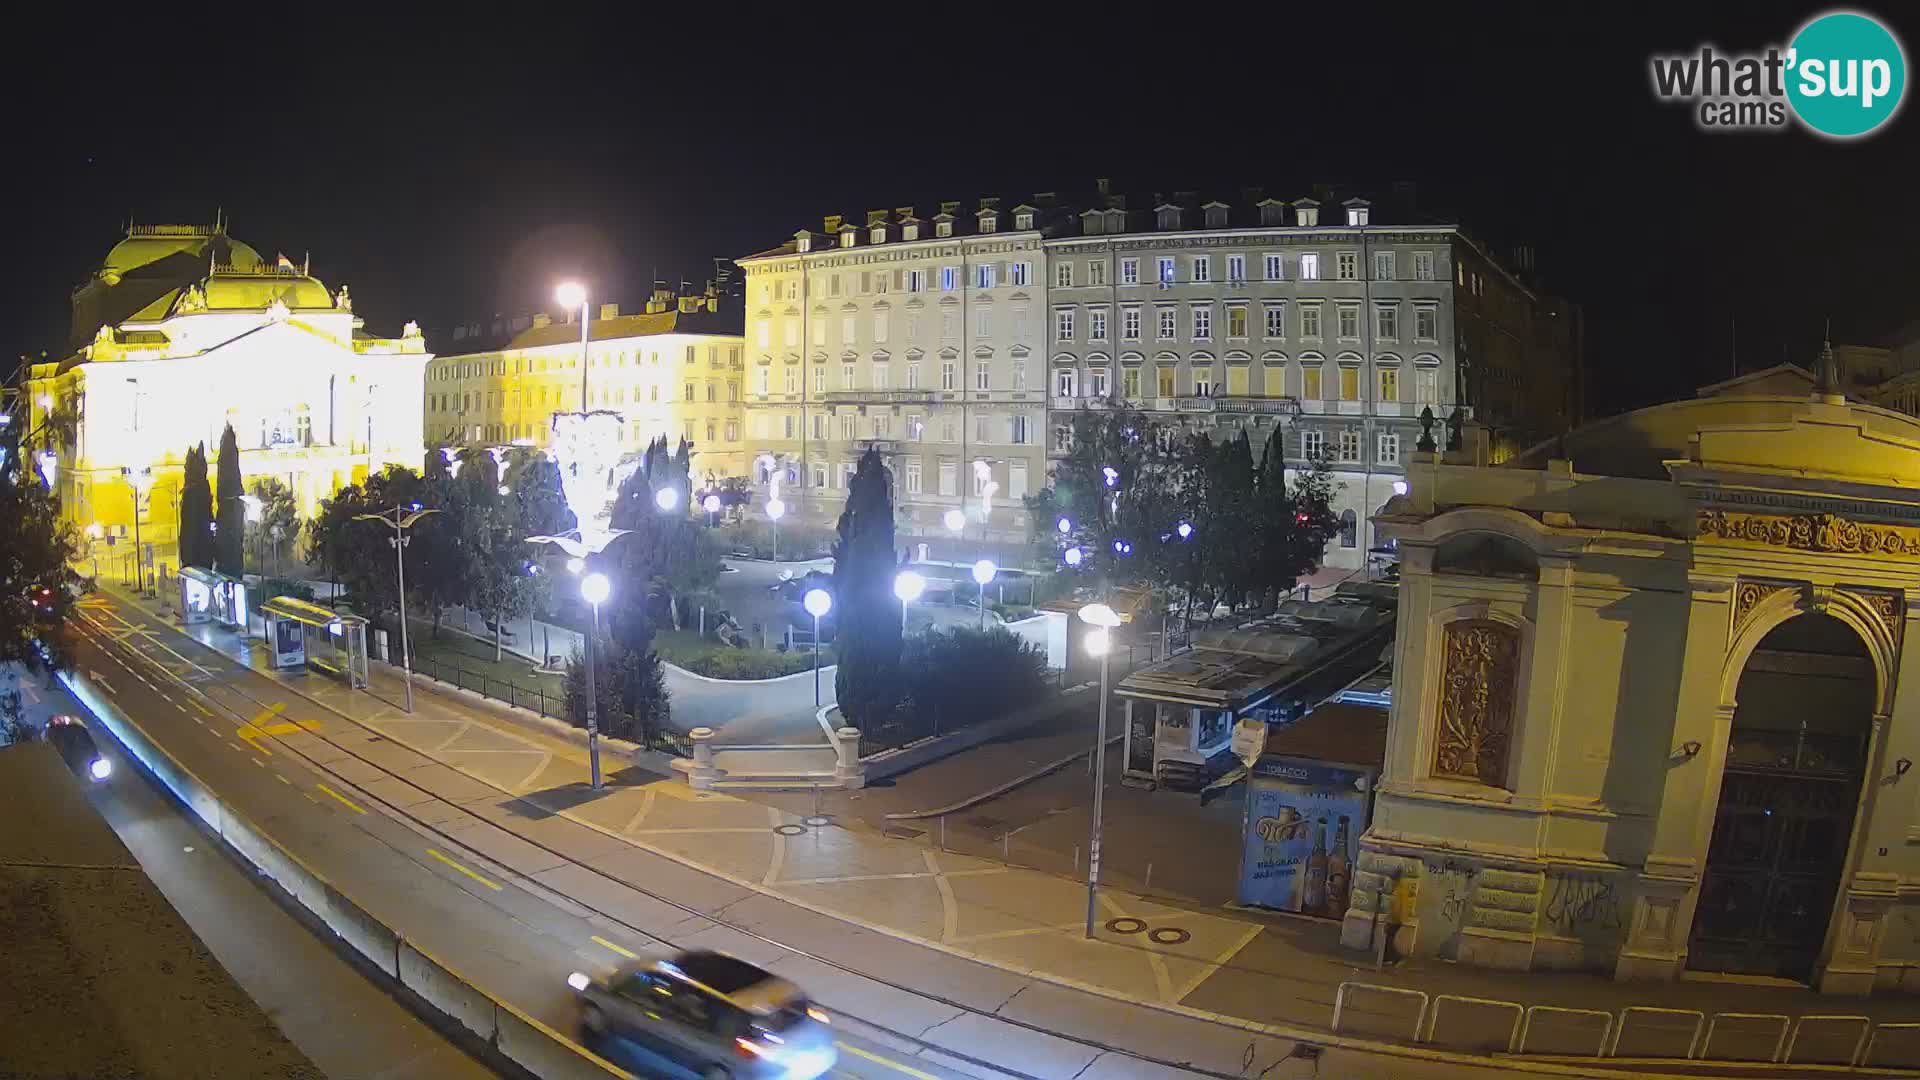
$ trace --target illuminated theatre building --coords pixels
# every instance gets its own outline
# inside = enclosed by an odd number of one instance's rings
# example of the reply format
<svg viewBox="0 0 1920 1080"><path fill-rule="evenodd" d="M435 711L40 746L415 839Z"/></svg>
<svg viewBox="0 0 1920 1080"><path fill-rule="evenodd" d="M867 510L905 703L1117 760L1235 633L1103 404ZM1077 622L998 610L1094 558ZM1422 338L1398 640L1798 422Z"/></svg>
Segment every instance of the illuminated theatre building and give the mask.
<svg viewBox="0 0 1920 1080"><path fill-rule="evenodd" d="M70 352L58 361L33 364L29 379L30 429L71 413L73 424L50 423L55 453L53 478L66 518L88 532L133 541L136 497L141 501L140 540L153 546L153 561L177 561L178 510L183 461L191 446L206 444L209 482L217 484L217 451L224 427L234 427L245 481L271 475L290 486L301 518L312 517L320 500L395 463L418 469L423 455L422 406L425 339L411 322L397 340L366 334L344 285L336 292L283 256L270 262L216 225L133 225L88 280L74 291ZM214 491L216 501L239 493Z"/></svg>

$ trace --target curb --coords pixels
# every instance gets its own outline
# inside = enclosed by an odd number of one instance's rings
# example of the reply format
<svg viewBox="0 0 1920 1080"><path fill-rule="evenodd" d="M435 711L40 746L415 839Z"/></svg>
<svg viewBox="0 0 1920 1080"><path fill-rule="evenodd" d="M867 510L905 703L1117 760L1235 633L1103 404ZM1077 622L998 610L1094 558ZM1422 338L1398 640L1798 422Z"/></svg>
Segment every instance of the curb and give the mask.
<svg viewBox="0 0 1920 1080"><path fill-rule="evenodd" d="M363 957L417 996L448 1020L482 1040L508 1060L542 1078L633 1078L630 1074L510 1004L494 997L466 976L379 921L267 832L220 800L200 777L166 753L133 721L94 689L90 681L71 669L58 675L62 683L102 720L122 747L211 829L229 850L274 882Z"/></svg>
<svg viewBox="0 0 1920 1080"><path fill-rule="evenodd" d="M888 820L917 820L954 813L995 798L1023 785L1060 769L1088 755L1089 749L1079 751L1020 775L988 791L970 796L943 807L925 810L889 813L882 816ZM1125 738L1123 732L1109 737L1105 745L1109 747Z"/></svg>

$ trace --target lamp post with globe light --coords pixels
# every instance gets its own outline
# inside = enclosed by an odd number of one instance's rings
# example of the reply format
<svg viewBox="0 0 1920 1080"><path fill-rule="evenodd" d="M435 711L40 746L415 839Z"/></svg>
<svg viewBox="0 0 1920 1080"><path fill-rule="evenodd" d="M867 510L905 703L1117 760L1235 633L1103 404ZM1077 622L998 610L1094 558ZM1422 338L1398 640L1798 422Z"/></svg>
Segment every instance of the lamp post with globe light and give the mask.
<svg viewBox="0 0 1920 1080"><path fill-rule="evenodd" d="M709 528L714 528L716 515L721 508L722 502L717 494L709 493L703 499L701 505L709 517Z"/></svg>
<svg viewBox="0 0 1920 1080"><path fill-rule="evenodd" d="M145 595L146 578L140 527L142 504L146 500L155 480L151 467L134 468L123 465L122 474L134 491L133 517L135 546L133 553L137 577L137 593Z"/></svg>
<svg viewBox="0 0 1920 1080"><path fill-rule="evenodd" d="M813 640L813 675L816 709L821 705L821 695L819 675L820 619L832 609L832 595L825 590L816 588L808 591L803 598L803 607L813 618L814 627Z"/></svg>
<svg viewBox="0 0 1920 1080"><path fill-rule="evenodd" d="M597 696L595 684L595 657L598 635L598 614L601 604L610 596L611 584L606 574L596 571L581 577L581 596L591 605L592 613L589 636L585 649L585 720L590 761L590 777L592 789L598 791L603 787L599 750L599 733L597 723Z"/></svg>
<svg viewBox="0 0 1920 1080"><path fill-rule="evenodd" d="M984 631L984 616L985 588L994 578L997 572L997 566L992 560L982 559L974 564L971 571L972 578L976 582L978 593L979 627Z"/></svg>
<svg viewBox="0 0 1920 1080"><path fill-rule="evenodd" d="M673 511L678 503L678 493L676 489L670 486L666 486L657 490L654 495L654 499L657 509L664 513Z"/></svg>
<svg viewBox="0 0 1920 1080"><path fill-rule="evenodd" d="M897 573L893 586L894 595L902 602L902 615L901 626L903 637L907 632L907 607L923 594L927 580L920 574L910 570Z"/></svg>
<svg viewBox="0 0 1920 1080"><path fill-rule="evenodd" d="M776 497L769 500L765 508L768 518L772 525L772 551L773 561L778 561L779 523L785 512L786 507L783 501Z"/></svg>
<svg viewBox="0 0 1920 1080"><path fill-rule="evenodd" d="M1090 939L1094 936L1096 897L1099 878L1102 835L1102 817L1107 734L1110 658L1112 649L1111 630L1120 624L1120 617L1105 603L1093 603L1079 608L1078 617L1093 628L1086 636L1086 646L1090 654L1100 658L1100 698L1096 739L1093 749L1094 787L1091 823L1090 827L1085 936Z"/></svg>
<svg viewBox="0 0 1920 1080"><path fill-rule="evenodd" d="M396 553L397 594L406 707L408 713L413 712L413 689L404 598L405 591L403 550L410 542L410 529L422 519L439 511L435 509L423 509L419 503L413 503L410 509L397 506L383 513L355 515L354 520L376 521L392 528L394 535L388 539Z"/></svg>

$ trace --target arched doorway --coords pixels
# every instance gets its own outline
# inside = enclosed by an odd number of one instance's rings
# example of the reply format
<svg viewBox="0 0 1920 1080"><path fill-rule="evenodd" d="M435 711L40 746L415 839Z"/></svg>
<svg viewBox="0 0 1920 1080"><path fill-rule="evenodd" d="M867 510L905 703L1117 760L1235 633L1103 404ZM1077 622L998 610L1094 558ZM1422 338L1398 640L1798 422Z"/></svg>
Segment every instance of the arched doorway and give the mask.
<svg viewBox="0 0 1920 1080"><path fill-rule="evenodd" d="M1874 669L1865 644L1853 629L1832 616L1810 612L1790 619L1769 632L1750 655L1739 681L1722 786L1689 945L1688 967L1697 970L1810 979L1826 936L1857 813L1876 690Z"/></svg>

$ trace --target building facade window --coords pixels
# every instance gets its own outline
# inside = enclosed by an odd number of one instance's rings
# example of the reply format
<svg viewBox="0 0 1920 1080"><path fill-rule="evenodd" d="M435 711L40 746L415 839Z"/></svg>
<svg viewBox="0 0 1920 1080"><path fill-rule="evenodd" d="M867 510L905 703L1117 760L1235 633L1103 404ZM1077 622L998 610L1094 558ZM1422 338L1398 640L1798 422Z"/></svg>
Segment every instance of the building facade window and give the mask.
<svg viewBox="0 0 1920 1080"><path fill-rule="evenodd" d="M946 391L953 391L957 389L956 368L954 361L943 361L941 367L941 390Z"/></svg>
<svg viewBox="0 0 1920 1080"><path fill-rule="evenodd" d="M1438 384L1437 371L1431 368L1423 368L1415 370L1415 404L1430 405L1439 403L1437 394Z"/></svg>
<svg viewBox="0 0 1920 1080"><path fill-rule="evenodd" d="M1302 397L1307 400L1323 400L1323 367L1317 363L1302 363Z"/></svg>
<svg viewBox="0 0 1920 1080"><path fill-rule="evenodd" d="M1381 402L1395 402L1399 400L1398 378L1399 374L1398 369L1390 367L1383 367L1379 369L1378 380L1379 389L1378 396Z"/></svg>
<svg viewBox="0 0 1920 1080"><path fill-rule="evenodd" d="M1029 417L1022 415L1014 415L1009 417L1009 443L1015 445L1026 445L1029 440Z"/></svg>
<svg viewBox="0 0 1920 1080"><path fill-rule="evenodd" d="M1358 280L1358 253L1351 251L1337 252L1336 273L1336 278L1343 281Z"/></svg>
<svg viewBox="0 0 1920 1080"><path fill-rule="evenodd" d="M1397 432L1383 432L1378 435L1376 462L1383 465L1398 465L1400 458L1400 438Z"/></svg>
<svg viewBox="0 0 1920 1080"><path fill-rule="evenodd" d="M995 287L996 283L995 265L991 263L983 263L976 266L976 289L990 289Z"/></svg>
<svg viewBox="0 0 1920 1080"><path fill-rule="evenodd" d="M1341 548L1350 549L1357 547L1357 516L1353 510L1348 509L1341 512L1340 519L1339 540Z"/></svg>
<svg viewBox="0 0 1920 1080"><path fill-rule="evenodd" d="M1125 258L1120 261L1120 284L1130 286L1139 284L1139 260L1135 258Z"/></svg>
<svg viewBox="0 0 1920 1080"><path fill-rule="evenodd" d="M1375 252L1373 256L1373 276L1375 281L1393 281L1395 276L1395 257L1393 252Z"/></svg>
<svg viewBox="0 0 1920 1080"><path fill-rule="evenodd" d="M1200 397L1211 397L1217 388L1213 380L1213 372L1211 368L1203 366L1192 369L1193 395Z"/></svg>
<svg viewBox="0 0 1920 1080"><path fill-rule="evenodd" d="M1349 401L1359 401L1360 368L1356 365L1341 365L1339 372L1339 380L1340 400ZM1348 460L1357 460L1356 457Z"/></svg>
<svg viewBox="0 0 1920 1080"><path fill-rule="evenodd" d="M1055 277L1054 286L1059 287L1072 287L1074 283L1073 264L1063 260L1055 264Z"/></svg>
<svg viewBox="0 0 1920 1080"><path fill-rule="evenodd" d="M1337 328L1338 336L1341 340L1358 341L1360 333L1358 305L1342 304L1337 307Z"/></svg>
<svg viewBox="0 0 1920 1080"><path fill-rule="evenodd" d="M1157 340L1174 340L1177 336L1177 315L1175 309L1170 306L1162 306L1157 309Z"/></svg>
<svg viewBox="0 0 1920 1080"><path fill-rule="evenodd" d="M1009 264L1010 278L1009 284L1016 287L1024 287L1030 285L1030 278L1031 264L1027 262L1014 262Z"/></svg>
<svg viewBox="0 0 1920 1080"><path fill-rule="evenodd" d="M1435 260L1433 251L1418 251L1413 254L1414 279L1418 281L1435 281Z"/></svg>
<svg viewBox="0 0 1920 1080"><path fill-rule="evenodd" d="M1263 276L1266 281L1279 281L1284 280L1283 269L1283 256L1278 253L1266 253L1263 257Z"/></svg>
<svg viewBox="0 0 1920 1080"><path fill-rule="evenodd" d="M1103 399L1109 396L1109 374L1108 369L1101 367L1089 369L1088 391L1090 398Z"/></svg>
<svg viewBox="0 0 1920 1080"><path fill-rule="evenodd" d="M1140 369L1136 366L1124 368L1122 372L1122 394L1124 398L1136 400L1141 397L1141 376Z"/></svg>
<svg viewBox="0 0 1920 1080"><path fill-rule="evenodd" d="M1192 341L1208 341L1212 339L1211 319L1212 307L1203 305L1191 307L1191 317Z"/></svg>
<svg viewBox="0 0 1920 1080"><path fill-rule="evenodd" d="M1075 311L1069 308L1055 310L1055 340L1062 342L1073 341L1075 334Z"/></svg>
<svg viewBox="0 0 1920 1080"><path fill-rule="evenodd" d="M1317 430L1308 429L1301 432L1301 447L1302 457L1311 462L1323 461L1326 457L1324 433Z"/></svg>
<svg viewBox="0 0 1920 1080"><path fill-rule="evenodd" d="M1321 308L1319 304L1300 304L1300 333L1302 338L1310 340L1318 340L1321 336Z"/></svg>
<svg viewBox="0 0 1920 1080"><path fill-rule="evenodd" d="M1304 252L1299 256L1298 269L1299 279L1303 281L1314 281L1320 279L1320 257L1318 253L1312 252Z"/></svg>
<svg viewBox="0 0 1920 1080"><path fill-rule="evenodd" d="M1280 303L1266 303L1263 308L1264 330L1264 339L1269 340L1283 340L1285 336L1285 306Z"/></svg>
<svg viewBox="0 0 1920 1080"><path fill-rule="evenodd" d="M1107 284L1107 262L1103 259L1088 260L1087 267L1087 282L1089 286L1102 287Z"/></svg>
<svg viewBox="0 0 1920 1080"><path fill-rule="evenodd" d="M1339 431L1337 461L1348 463L1356 463L1360 461L1360 432L1356 429L1349 428Z"/></svg>
<svg viewBox="0 0 1920 1080"><path fill-rule="evenodd" d="M1205 255L1193 256L1190 261L1191 275L1191 280L1196 283L1202 283L1211 281L1211 257Z"/></svg>
<svg viewBox="0 0 1920 1080"><path fill-rule="evenodd" d="M1399 337L1398 319L1399 309L1397 304L1382 304L1376 306L1376 320L1375 335L1377 339L1388 341L1398 341Z"/></svg>
<svg viewBox="0 0 1920 1080"><path fill-rule="evenodd" d="M1156 384L1157 396L1164 398L1171 398L1176 394L1175 379L1175 368L1168 366L1158 366L1156 370Z"/></svg>
<svg viewBox="0 0 1920 1080"><path fill-rule="evenodd" d="M1236 304L1227 306L1228 321L1227 326L1227 335L1229 339L1238 340L1245 340L1248 336L1248 311L1246 306L1242 304Z"/></svg>
<svg viewBox="0 0 1920 1080"><path fill-rule="evenodd" d="M1227 281L1234 284L1243 283L1246 279L1246 260L1244 255L1235 254L1227 256Z"/></svg>
<svg viewBox="0 0 1920 1080"><path fill-rule="evenodd" d="M958 268L951 266L942 266L939 271L941 292L953 292L957 284Z"/></svg>
<svg viewBox="0 0 1920 1080"><path fill-rule="evenodd" d="M1137 307L1125 307L1121 309L1122 319L1122 340L1129 342L1139 342L1141 335L1141 310Z"/></svg>
<svg viewBox="0 0 1920 1080"><path fill-rule="evenodd" d="M1175 258L1170 257L1160 257L1157 261L1157 282L1162 285L1169 285L1175 282Z"/></svg>
<svg viewBox="0 0 1920 1080"><path fill-rule="evenodd" d="M976 360L975 364L976 384L976 391L989 391L991 387L991 365L983 360Z"/></svg>
<svg viewBox="0 0 1920 1080"><path fill-rule="evenodd" d="M911 495L922 494L922 461L918 458L910 458L905 465L905 483L907 493Z"/></svg>
<svg viewBox="0 0 1920 1080"><path fill-rule="evenodd" d="M1437 341L1438 308L1431 305L1420 305L1414 309L1415 319L1414 338L1419 341L1428 342Z"/></svg>

